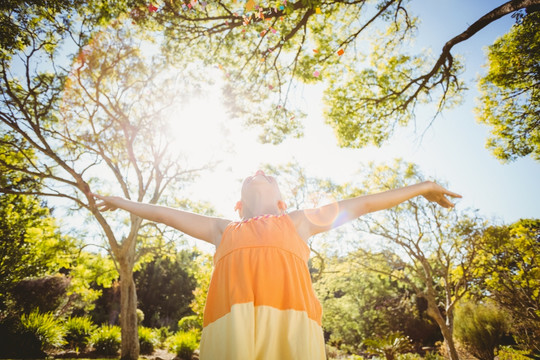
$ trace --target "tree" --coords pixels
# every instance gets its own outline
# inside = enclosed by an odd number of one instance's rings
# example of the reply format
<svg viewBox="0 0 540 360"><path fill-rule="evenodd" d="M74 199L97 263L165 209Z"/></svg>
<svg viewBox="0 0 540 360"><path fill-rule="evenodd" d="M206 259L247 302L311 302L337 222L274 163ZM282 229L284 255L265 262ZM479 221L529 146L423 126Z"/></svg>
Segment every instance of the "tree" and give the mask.
<svg viewBox="0 0 540 360"><path fill-rule="evenodd" d="M387 265L383 259L389 255L384 253L374 254L367 259L363 258L368 264L357 261L362 257L354 251L342 256L334 256L326 260L326 266L321 278L313 285L323 306L323 327L328 339L328 343L342 349L354 353L358 353L364 350L364 341L369 339L382 338L390 334L400 332L411 340L419 352L423 346L434 346L435 342L442 339L438 326L426 316L424 302L415 296L414 291L405 283L380 273L369 270L366 268L376 268L383 272L390 273L391 269L385 268Z"/></svg>
<svg viewBox="0 0 540 360"><path fill-rule="evenodd" d="M35 278L54 273L63 267L68 267L72 259L71 255L76 251L76 240L61 235L55 220L41 199L32 195L6 194L0 194L0 312L8 309L12 291L17 284L27 278ZM28 166L30 161L36 160L31 149L26 149L25 157L23 153L14 151L5 146L4 141L16 141L7 136L0 140L0 187L8 189L18 189L22 191L39 191L41 183L39 178L15 172L10 169L11 166Z"/></svg>
<svg viewBox="0 0 540 360"><path fill-rule="evenodd" d="M28 31L28 47L19 52L16 65L9 56L0 58L0 126L3 146L29 160L28 165L23 166L2 161L1 165L15 173L42 179L43 186L41 190L0 187L2 193L46 196L68 200L76 208L86 210L97 222L115 261L120 277L121 301L122 359L138 359L138 349L135 283L132 276L135 263L156 246L163 246L164 230L158 226L145 225L140 218L133 216L107 216L99 212L90 193L91 186L97 191L113 191L133 200L155 203L172 197L166 191L169 186L191 180L197 169L187 168L177 153L170 148L172 139L167 127L167 113L180 95L188 95L187 91L177 86L179 75L187 81L189 75L174 69L166 69L163 59L149 51L143 54L140 47L146 40L135 35L129 25L119 20L110 27L94 35L91 42L83 47L84 42L76 43L76 53L73 69L63 70L55 55L61 45L67 46L61 37L54 34L52 25L42 24L44 30ZM93 29L82 19L81 32L68 32L73 39L89 38ZM144 248L138 247L142 228L146 239L152 234L160 243Z"/></svg>
<svg viewBox="0 0 540 360"><path fill-rule="evenodd" d="M258 1L250 0L243 4L233 0L203 1L187 1L165 2L158 8L136 7L131 13L134 21L143 24L158 24L163 27L166 41L165 48L171 58L194 59L205 59L205 63L222 69L227 79L225 94L234 115L244 116L247 124L263 127L262 140L277 143L287 135L300 136L302 132L301 119L303 114L288 97L299 82L309 83L325 82L326 88L325 100L329 109L326 115L342 146L360 147L370 143L379 145L388 140L397 126L406 125L414 120L416 105L431 102L437 104L436 115L444 109L459 102L459 94L466 88L459 76L463 66L452 54L453 47L468 39L488 25L506 15L540 4L540 0L514 0L508 1L488 12L459 34L446 42L438 57L432 59L423 54L410 54L409 40L418 23L405 0L351 1L336 0Z"/></svg>
<svg viewBox="0 0 540 360"><path fill-rule="evenodd" d="M540 16L540 6L536 10L524 16L519 16L517 22L508 33L498 39L488 50L488 72L480 81L479 86L482 92L478 109L478 121L490 126L492 135L487 142L487 146L498 159L505 162L529 155L535 160L540 161Z"/></svg>
<svg viewBox="0 0 540 360"><path fill-rule="evenodd" d="M453 333L455 308L459 301L469 290L470 282L476 271L473 262L477 257L478 238L485 224L474 214L444 209L421 198L414 198L394 208L360 218L357 224L357 229L377 237L369 242L379 239L378 243L388 255L378 259L388 264L382 269L369 267L371 253L361 247L358 252L358 264L365 264L366 268L406 283L413 289L417 297L425 299L427 306L426 312L437 324L444 338L449 355L452 360L458 359ZM392 166L372 166L359 193L383 191L423 181L423 177L417 167L397 160Z"/></svg>
<svg viewBox="0 0 540 360"><path fill-rule="evenodd" d="M511 314L513 331L516 339L525 349L540 353L540 230L540 220L529 220L523 219L511 225L491 226L482 233L479 255L475 263L478 268L478 274L476 281L482 296L486 294L500 306Z"/></svg>

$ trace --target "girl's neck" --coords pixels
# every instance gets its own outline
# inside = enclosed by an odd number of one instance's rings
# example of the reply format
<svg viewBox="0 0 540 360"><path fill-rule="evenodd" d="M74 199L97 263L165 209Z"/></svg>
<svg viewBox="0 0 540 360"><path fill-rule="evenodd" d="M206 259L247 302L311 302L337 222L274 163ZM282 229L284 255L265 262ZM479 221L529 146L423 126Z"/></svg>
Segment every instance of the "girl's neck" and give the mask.
<svg viewBox="0 0 540 360"><path fill-rule="evenodd" d="M243 215L243 220L260 216L267 215L280 215L283 213L276 207L278 206L262 206L252 209L245 209Z"/></svg>

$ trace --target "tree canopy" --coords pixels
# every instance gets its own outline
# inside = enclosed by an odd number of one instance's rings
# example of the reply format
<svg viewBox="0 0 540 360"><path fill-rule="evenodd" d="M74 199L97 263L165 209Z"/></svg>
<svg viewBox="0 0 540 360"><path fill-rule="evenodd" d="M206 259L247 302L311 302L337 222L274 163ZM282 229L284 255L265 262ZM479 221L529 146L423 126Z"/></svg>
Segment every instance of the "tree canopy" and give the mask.
<svg viewBox="0 0 540 360"><path fill-rule="evenodd" d="M341 146L360 147L370 144L381 145L389 139L397 127L406 125L415 120L415 111L419 104L436 103L435 116L445 109L459 103L466 85L460 77L464 65L451 53L455 45L465 41L488 25L504 16L539 4L540 0L512 0L494 8L443 45L439 57L430 58L424 52L412 53L410 43L418 24L407 0L353 1L330 0L326 1L249 1L242 3L231 0L214 1L166 2L159 7L134 9L131 14L133 19L141 23L158 24L163 27L166 41L164 48L171 58L186 62L203 59L204 63L221 68L227 80L225 94L233 114L244 117L247 124L262 127L261 140L275 143L290 135L298 136L302 134L302 112L289 97L292 90L304 83L310 84L319 83L326 88L324 100L327 106L326 120L333 128Z"/></svg>
<svg viewBox="0 0 540 360"><path fill-rule="evenodd" d="M491 136L487 142L487 146L498 159L505 162L529 155L535 160L540 162L540 6L527 15L518 16L518 21L507 34L500 37L488 50L488 72L480 81L479 86L482 93L477 111L479 121L491 126Z"/></svg>

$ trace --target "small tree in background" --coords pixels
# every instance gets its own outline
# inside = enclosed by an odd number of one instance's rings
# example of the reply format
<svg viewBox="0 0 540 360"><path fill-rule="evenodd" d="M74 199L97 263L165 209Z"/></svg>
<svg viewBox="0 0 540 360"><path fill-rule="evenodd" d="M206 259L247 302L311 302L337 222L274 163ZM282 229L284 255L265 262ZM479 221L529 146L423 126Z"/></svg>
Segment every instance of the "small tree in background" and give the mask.
<svg viewBox="0 0 540 360"><path fill-rule="evenodd" d="M138 359L139 345L137 337L137 301L133 272L136 263L145 256L168 244L163 228L143 225L143 219L122 213L111 216L99 212L89 191L113 192L129 199L155 204L166 199L168 187L191 181L198 170L204 169L204 163L198 168L188 167L179 154L171 149L173 138L168 126L168 113L181 95L186 95L182 88L190 78L187 74L169 69L161 56L140 50L145 38L120 19L107 28L94 34L82 21L82 30L69 33L73 39L79 39L72 69L64 70L55 55L63 39L53 31L29 32L29 42L16 71L10 57L0 57L0 128L3 147L28 159L35 159L27 165L10 163L0 158L0 165L21 176L37 177L43 180L43 188L30 190L5 186L0 186L0 192L9 194L49 196L63 199L77 209L84 209L96 222L100 229L95 232L106 238L108 251L115 261L116 268L120 276L122 345L122 359ZM85 45L81 38L93 38Z"/></svg>
<svg viewBox="0 0 540 360"><path fill-rule="evenodd" d="M454 315L456 304L468 293L471 280L477 271L473 264L477 256L479 236L485 223L474 214L445 209L420 197L417 197L387 210L361 217L357 223L357 229L371 235L369 247L381 247L387 256L378 260L387 262L385 269L369 267L370 261L366 261L372 253L364 249L359 249L357 263L367 268L408 284L419 298L425 299L427 306L426 312L438 325L443 336L450 358L454 360L459 359L454 342ZM357 195L393 189L424 181L423 176L415 165L397 160L392 166L371 166L363 184Z"/></svg>
<svg viewBox="0 0 540 360"><path fill-rule="evenodd" d="M540 355L540 220L534 219L523 219L511 225L492 226L484 230L480 239L479 255L475 262L478 272L475 281L477 297L482 298L487 296L510 314L512 332L516 340L524 349Z"/></svg>

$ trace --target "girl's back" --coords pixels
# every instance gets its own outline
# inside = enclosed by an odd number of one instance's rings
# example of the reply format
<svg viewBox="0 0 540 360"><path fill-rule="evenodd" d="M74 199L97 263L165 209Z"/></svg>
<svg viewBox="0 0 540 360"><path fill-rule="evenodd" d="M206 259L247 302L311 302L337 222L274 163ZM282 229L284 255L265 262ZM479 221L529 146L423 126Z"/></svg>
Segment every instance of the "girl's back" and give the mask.
<svg viewBox="0 0 540 360"><path fill-rule="evenodd" d="M266 215L240 222L233 222L224 230L223 238L214 256L214 271L209 290L205 311L203 337L201 341L201 359L325 359L324 339L321 327L322 310L312 288L307 262L309 258L310 251L307 245L297 234L294 225L288 215Z"/></svg>

